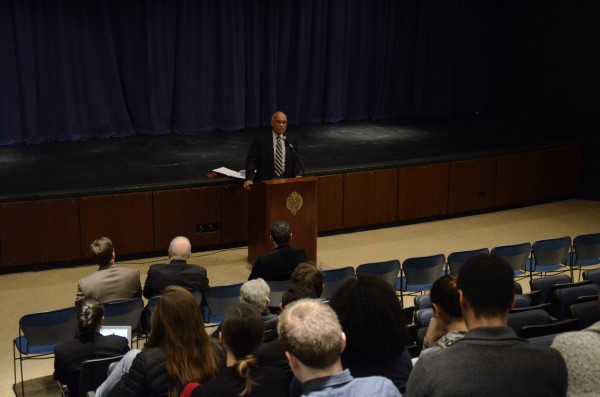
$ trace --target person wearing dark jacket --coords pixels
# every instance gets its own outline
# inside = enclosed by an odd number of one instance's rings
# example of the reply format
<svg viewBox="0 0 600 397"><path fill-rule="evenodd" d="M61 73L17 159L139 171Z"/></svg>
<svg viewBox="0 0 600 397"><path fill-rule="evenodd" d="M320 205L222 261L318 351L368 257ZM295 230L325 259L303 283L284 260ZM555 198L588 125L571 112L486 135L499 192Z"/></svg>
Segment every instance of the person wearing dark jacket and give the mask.
<svg viewBox="0 0 600 397"><path fill-rule="evenodd" d="M295 138L286 133L287 127L287 116L282 112L278 111L273 114L271 120L271 131L266 131L256 134L253 138L249 152L246 159L244 189L249 190L255 181L270 180L276 178L290 178L302 175L302 164L300 160L297 156L298 151L297 146L297 142Z"/></svg>
<svg viewBox="0 0 600 397"><path fill-rule="evenodd" d="M130 352L122 359L106 381L96 391L96 396L178 397L186 384L192 382L204 382L217 376L224 361L224 355L217 343L211 341L204 331L204 322L196 301L190 292L180 286L170 286L165 289L152 316L152 333L143 350Z"/></svg>
<svg viewBox="0 0 600 397"><path fill-rule="evenodd" d="M123 355L129 351L129 347L127 339L120 336L112 335L103 336L99 333L104 315L104 306L95 299L84 299L77 304L77 336L71 341L60 343L55 347L54 376L62 384L67 386L71 395L79 395L79 378L81 366L84 361L95 359L114 357Z"/></svg>
<svg viewBox="0 0 600 397"><path fill-rule="evenodd" d="M143 296L147 299L160 295L165 288L172 285L178 285L193 293L199 304L203 294L205 293L209 286L209 282L206 269L204 267L186 263L191 254L191 243L186 237L180 236L173 239L170 244L168 252L170 264L154 264L149 268L143 290Z"/></svg>
<svg viewBox="0 0 600 397"><path fill-rule="evenodd" d="M290 226L287 222L281 221L275 221L271 226L270 240L274 247L273 251L257 258L248 280L259 278L270 281L290 280L292 273L297 265L308 260L305 249L294 248L289 245L292 235Z"/></svg>
<svg viewBox="0 0 600 397"><path fill-rule="evenodd" d="M210 380L192 390L191 397L275 397L280 396L284 397L288 395L289 377L282 369L258 364L254 354L261 344L264 333L264 324L260 312L254 307L245 303L240 303L237 307L232 307L227 310L220 335L221 341L225 348L227 355L227 366L217 378Z"/></svg>

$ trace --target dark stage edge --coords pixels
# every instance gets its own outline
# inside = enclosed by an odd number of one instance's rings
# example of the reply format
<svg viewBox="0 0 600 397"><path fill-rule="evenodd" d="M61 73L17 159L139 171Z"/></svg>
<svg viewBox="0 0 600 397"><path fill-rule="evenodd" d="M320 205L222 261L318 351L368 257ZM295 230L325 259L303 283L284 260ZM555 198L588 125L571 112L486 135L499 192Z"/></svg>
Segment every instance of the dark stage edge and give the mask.
<svg viewBox="0 0 600 397"><path fill-rule="evenodd" d="M242 170L251 139L257 128L233 132L216 131L202 134L155 136L139 136L14 147L0 147L0 202L7 202L113 194L241 183L231 178L207 178L207 172L222 166L235 170ZM522 122L473 119L458 120L394 120L289 126L288 131L298 138L300 154L305 165L307 175L319 176L347 172L401 167L470 159L517 153L534 150L583 143L586 131L563 122L539 121Z"/></svg>

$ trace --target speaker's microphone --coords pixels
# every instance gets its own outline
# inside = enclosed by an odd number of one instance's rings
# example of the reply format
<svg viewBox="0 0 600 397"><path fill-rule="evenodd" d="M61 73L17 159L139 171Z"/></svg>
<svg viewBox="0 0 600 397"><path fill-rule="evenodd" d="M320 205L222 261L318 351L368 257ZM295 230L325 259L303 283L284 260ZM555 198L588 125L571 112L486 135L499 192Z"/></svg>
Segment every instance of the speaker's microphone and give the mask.
<svg viewBox="0 0 600 397"><path fill-rule="evenodd" d="M285 136L282 136L285 145L289 147L292 151L297 159L299 160L301 167L301 171L303 178L305 175L305 168L303 162L292 144L292 143L287 141Z"/></svg>

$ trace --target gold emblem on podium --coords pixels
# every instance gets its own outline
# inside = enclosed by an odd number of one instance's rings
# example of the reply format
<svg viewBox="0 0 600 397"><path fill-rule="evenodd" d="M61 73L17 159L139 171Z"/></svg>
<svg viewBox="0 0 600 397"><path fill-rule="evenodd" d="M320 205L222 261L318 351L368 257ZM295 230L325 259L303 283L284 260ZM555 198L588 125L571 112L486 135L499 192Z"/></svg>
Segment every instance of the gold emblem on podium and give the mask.
<svg viewBox="0 0 600 397"><path fill-rule="evenodd" d="M302 196L295 191L294 191L287 197L286 202L286 207L291 213L291 214L295 216L303 205L303 200Z"/></svg>

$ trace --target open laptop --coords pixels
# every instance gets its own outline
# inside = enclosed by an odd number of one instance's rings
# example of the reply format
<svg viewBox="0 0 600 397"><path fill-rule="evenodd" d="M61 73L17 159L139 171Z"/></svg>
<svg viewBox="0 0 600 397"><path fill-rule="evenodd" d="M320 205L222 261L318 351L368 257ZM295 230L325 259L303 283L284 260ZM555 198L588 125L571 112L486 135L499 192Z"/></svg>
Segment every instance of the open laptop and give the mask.
<svg viewBox="0 0 600 397"><path fill-rule="evenodd" d="M107 325L103 325L100 329L100 333L103 335L115 335L125 337L128 341L129 347L132 348L132 330L131 326L125 326Z"/></svg>

